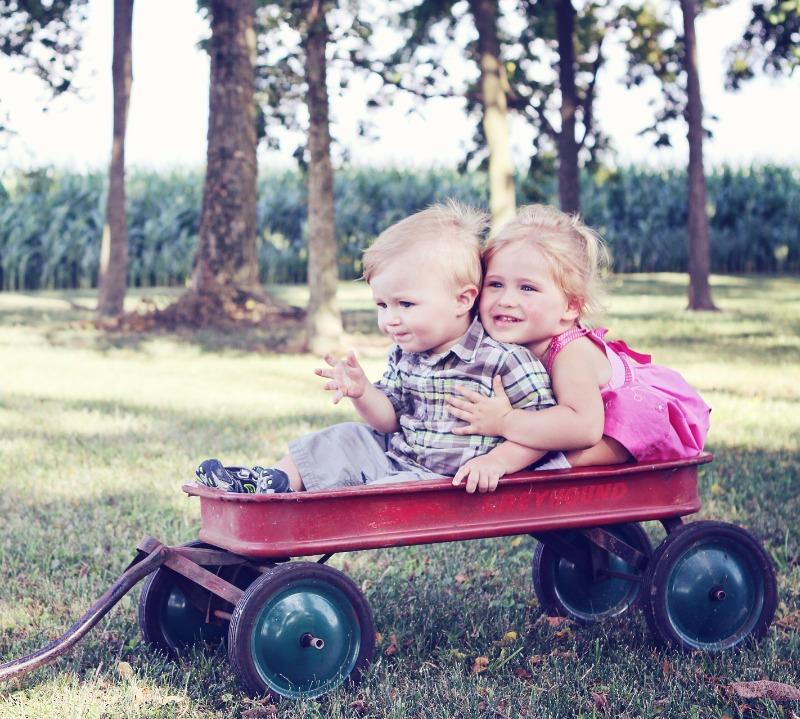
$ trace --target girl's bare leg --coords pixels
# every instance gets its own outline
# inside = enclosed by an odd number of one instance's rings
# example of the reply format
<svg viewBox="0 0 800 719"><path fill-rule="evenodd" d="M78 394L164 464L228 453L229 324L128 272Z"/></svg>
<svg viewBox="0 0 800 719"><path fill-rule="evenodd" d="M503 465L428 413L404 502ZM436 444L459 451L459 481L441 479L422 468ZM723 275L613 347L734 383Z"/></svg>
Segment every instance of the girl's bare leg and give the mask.
<svg viewBox="0 0 800 719"><path fill-rule="evenodd" d="M292 490L297 492L305 490L299 471L292 459L291 456L287 455L275 464L275 468L279 469L286 473L289 479L290 486Z"/></svg>
<svg viewBox="0 0 800 719"><path fill-rule="evenodd" d="M607 436L603 436L600 442L592 447L582 450L577 450L565 453L566 458L572 467L617 464L631 461L633 456L616 440Z"/></svg>

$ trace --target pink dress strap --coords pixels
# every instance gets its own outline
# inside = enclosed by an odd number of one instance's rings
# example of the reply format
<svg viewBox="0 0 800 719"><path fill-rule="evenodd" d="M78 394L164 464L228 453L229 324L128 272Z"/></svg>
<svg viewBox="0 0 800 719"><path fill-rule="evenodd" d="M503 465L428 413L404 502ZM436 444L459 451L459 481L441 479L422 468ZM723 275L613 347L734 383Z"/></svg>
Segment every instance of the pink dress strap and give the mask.
<svg viewBox="0 0 800 719"><path fill-rule="evenodd" d="M598 344L604 345L603 337L608 331L604 328L589 329L577 325L569 329L553 338L547 348L541 360L548 374L552 374L552 368L556 357L560 351L570 343L575 340L585 336L591 336Z"/></svg>
<svg viewBox="0 0 800 719"><path fill-rule="evenodd" d="M651 356L631 350L623 340L606 341L604 338L608 330L604 328L598 328L590 329L579 326L575 326L552 339L550 344L544 354L542 361L548 374L552 374L552 368L556 357L561 350L571 342L581 337L586 337L595 343L598 347L604 351L612 367L612 378L608 385L613 387L629 383L633 380L634 372L630 359L634 360L639 365L651 364Z"/></svg>

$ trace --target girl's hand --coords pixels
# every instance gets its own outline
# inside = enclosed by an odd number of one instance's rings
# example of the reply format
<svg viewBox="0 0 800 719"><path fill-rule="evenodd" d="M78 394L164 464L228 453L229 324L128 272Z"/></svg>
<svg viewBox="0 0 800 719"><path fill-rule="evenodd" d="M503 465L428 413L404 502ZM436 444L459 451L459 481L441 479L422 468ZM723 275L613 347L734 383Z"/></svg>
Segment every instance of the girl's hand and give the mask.
<svg viewBox="0 0 800 719"><path fill-rule="evenodd" d="M455 391L460 394L461 398L451 396L447 398L450 413L456 417L467 422L466 426L454 428L453 433L459 435L477 434L487 436L503 436L503 419L511 411L512 407L504 388L500 375L495 375L492 385L496 396L487 397L477 392L461 387L456 387Z"/></svg>
<svg viewBox="0 0 800 719"><path fill-rule="evenodd" d="M333 397L333 403L337 404L344 396L353 399L359 399L364 393L369 381L354 352L350 349L345 358L338 360L328 353L323 358L330 368L315 368L315 374L332 380L324 384L324 389L334 392Z"/></svg>

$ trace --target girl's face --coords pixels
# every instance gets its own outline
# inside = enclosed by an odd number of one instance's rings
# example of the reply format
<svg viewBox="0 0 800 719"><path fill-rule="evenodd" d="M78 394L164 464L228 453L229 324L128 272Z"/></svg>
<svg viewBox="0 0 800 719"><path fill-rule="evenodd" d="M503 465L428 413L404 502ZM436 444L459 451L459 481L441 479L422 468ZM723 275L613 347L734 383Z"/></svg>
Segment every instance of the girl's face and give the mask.
<svg viewBox="0 0 800 719"><path fill-rule="evenodd" d="M479 305L480 317L484 327L491 337L499 341L525 345L536 357L542 357L552 338L575 325L578 318L578 311L555 281L547 262L538 250L524 242L517 242L503 248L493 255L486 269Z"/></svg>

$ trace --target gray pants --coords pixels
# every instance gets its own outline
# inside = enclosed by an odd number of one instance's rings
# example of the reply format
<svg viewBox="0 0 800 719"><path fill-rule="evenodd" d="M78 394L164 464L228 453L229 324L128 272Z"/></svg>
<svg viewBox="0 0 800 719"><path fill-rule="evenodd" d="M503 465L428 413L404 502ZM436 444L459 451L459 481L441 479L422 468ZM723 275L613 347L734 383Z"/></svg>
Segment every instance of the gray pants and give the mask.
<svg viewBox="0 0 800 719"><path fill-rule="evenodd" d="M389 436L360 423L341 423L293 441L289 443L289 453L299 471L306 490L318 490L413 481L423 479L436 479L444 477L413 464L405 463L387 455ZM549 454L531 468L537 470L563 469L570 466L561 452Z"/></svg>
<svg viewBox="0 0 800 719"><path fill-rule="evenodd" d="M360 423L341 423L293 441L289 443L289 453L300 473L305 488L312 491L338 488L412 481L420 479L436 479L445 476L427 471L413 464L406 464L387 456L389 436Z"/></svg>

